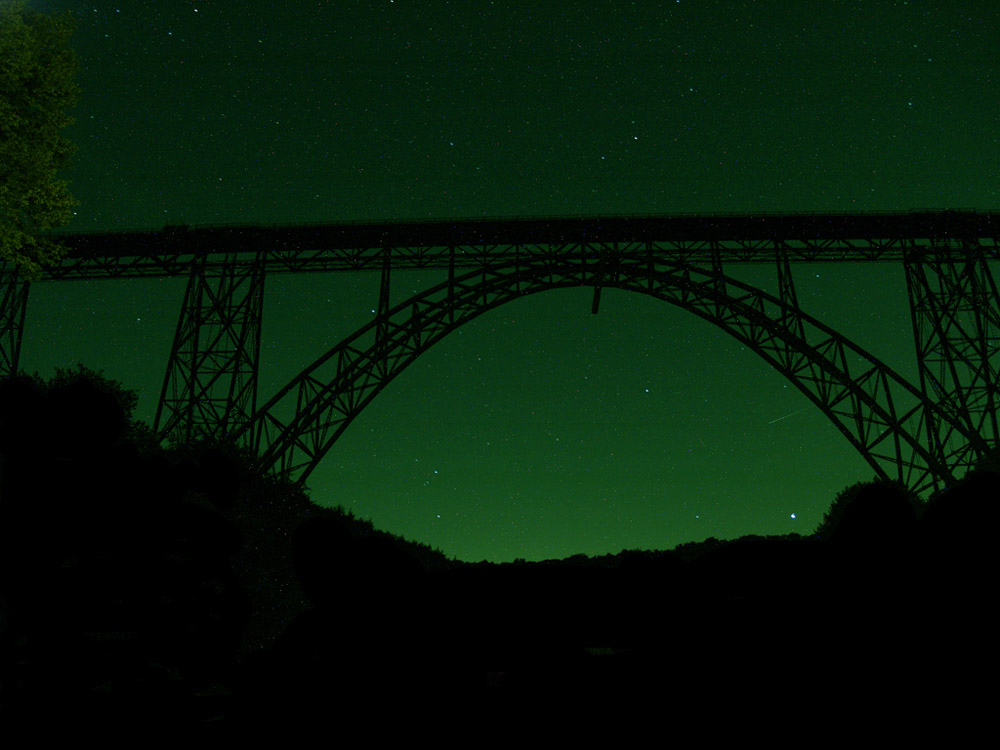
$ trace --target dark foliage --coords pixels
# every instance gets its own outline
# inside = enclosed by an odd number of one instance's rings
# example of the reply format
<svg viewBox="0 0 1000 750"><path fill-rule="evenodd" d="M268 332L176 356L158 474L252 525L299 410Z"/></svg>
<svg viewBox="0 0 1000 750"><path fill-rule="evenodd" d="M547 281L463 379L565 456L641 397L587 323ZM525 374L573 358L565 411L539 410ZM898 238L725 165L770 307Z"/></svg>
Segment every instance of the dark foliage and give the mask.
<svg viewBox="0 0 1000 750"><path fill-rule="evenodd" d="M6 622L0 642L3 701L24 719L34 709L78 711L96 721L165 711L205 719L222 708L211 696L226 693L249 612L248 597L235 578L229 559L242 544L238 530L207 503L197 501L196 492L222 506L231 498L231 488L224 486L232 468L209 454L199 464L174 464L162 455L143 455L129 440L128 405L84 373L71 377L63 373L46 385L27 377L0 383L0 432L3 436L3 472L0 478L0 585Z"/></svg>
<svg viewBox="0 0 1000 750"><path fill-rule="evenodd" d="M83 368L49 381L24 377L0 383L0 613L0 700L5 711L22 719L59 710L98 724L110 720L217 729L259 725L278 715L310 713L361 721L373 697L410 705L447 700L449 705L494 688L522 688L552 694L646 689L668 699L701 694L763 695L770 691L806 691L818 701L835 699L847 682L859 700L892 692L916 700L995 666L990 620L1000 476L983 468L924 505L891 483L860 483L839 494L817 535L708 540L666 552L630 550L611 556L501 565L455 563L432 550L380 532L346 512L316 507L301 490L254 471L250 456L230 447L206 444L159 450L132 421L130 393Z"/></svg>
<svg viewBox="0 0 1000 750"><path fill-rule="evenodd" d="M916 519L922 511L923 504L919 497L912 492L893 483L878 479L866 482L859 482L849 486L838 493L815 532L816 537L827 540L840 525L847 508L855 505L855 500L861 503L851 513L859 513L862 506L868 509L862 512L873 516L881 514L883 524L894 525L894 519L905 524L904 519ZM842 529L840 533L853 533ZM852 526L850 519L847 526Z"/></svg>

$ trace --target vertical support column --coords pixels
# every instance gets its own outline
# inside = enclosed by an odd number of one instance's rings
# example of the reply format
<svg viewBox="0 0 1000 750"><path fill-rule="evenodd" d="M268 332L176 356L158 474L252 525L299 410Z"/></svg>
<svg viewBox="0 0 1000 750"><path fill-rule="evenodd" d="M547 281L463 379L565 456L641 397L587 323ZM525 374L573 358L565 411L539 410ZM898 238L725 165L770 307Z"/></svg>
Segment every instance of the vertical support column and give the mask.
<svg viewBox="0 0 1000 750"><path fill-rule="evenodd" d="M654 246L652 242L645 242L645 260L646 282L646 288L650 293L654 290L655 254Z"/></svg>
<svg viewBox="0 0 1000 750"><path fill-rule="evenodd" d="M621 261L621 250L618 242L613 242L609 245L603 242L598 245L598 261L594 270L594 290L592 302L592 314L598 314L603 285L608 284L614 285L619 281Z"/></svg>
<svg viewBox="0 0 1000 750"><path fill-rule="evenodd" d="M591 312L593 316L598 313L602 288L604 282L608 271L608 250L602 242L597 249L597 262L594 264L592 273L593 283L593 292ZM584 265L581 279L581 283L585 282L586 265Z"/></svg>
<svg viewBox="0 0 1000 750"><path fill-rule="evenodd" d="M913 244L903 258L914 334L921 391L931 400L996 449L999 439L997 414L1000 365L1000 299L983 251L974 240L932 240L928 248L922 249ZM948 441L949 435L934 435L932 429L931 438L943 444Z"/></svg>
<svg viewBox="0 0 1000 750"><path fill-rule="evenodd" d="M724 302L727 296L727 290L723 270L720 242L717 240L712 240L710 245L711 261L712 283L715 294L714 312L717 319L723 319L726 315L726 306Z"/></svg>
<svg viewBox="0 0 1000 750"><path fill-rule="evenodd" d="M449 323L453 325L455 321L455 309L454 305L455 295L455 247L451 245L448 249L448 309Z"/></svg>
<svg viewBox="0 0 1000 750"><path fill-rule="evenodd" d="M390 294L391 248L387 247L383 249L383 259L381 273L376 325L376 371L382 378L386 377L388 370L388 317Z"/></svg>
<svg viewBox="0 0 1000 750"><path fill-rule="evenodd" d="M791 267L788 256L788 251L783 241L775 239L774 244L779 298L783 304L781 311L782 325L799 339L804 340L805 334L793 280ZM788 347L784 347L779 353L785 366L790 369L798 360L798 354Z"/></svg>
<svg viewBox="0 0 1000 750"><path fill-rule="evenodd" d="M804 339L804 333L801 318L798 314L800 310L794 285L787 247L779 240L775 241L778 288L780 300L791 309L791 313L787 308L782 312L783 322L789 328L800 338Z"/></svg>
<svg viewBox="0 0 1000 750"><path fill-rule="evenodd" d="M29 288L29 282L18 278L17 266L11 263L0 263L0 378L12 377L18 373L19 360Z"/></svg>
<svg viewBox="0 0 1000 750"><path fill-rule="evenodd" d="M521 283L523 276L523 271L525 270L522 266L521 244L519 243L514 246L514 251L515 265L514 269L515 287L515 292L520 294L521 288Z"/></svg>
<svg viewBox="0 0 1000 750"><path fill-rule="evenodd" d="M595 285L594 290L592 302L592 314L594 315L598 314L600 301L602 287L599 285Z"/></svg>
<svg viewBox="0 0 1000 750"><path fill-rule="evenodd" d="M191 268L153 428L161 440L169 438L185 443L201 439L227 440L230 435L241 432L240 444L253 445L253 436L243 429L251 423L256 407L264 281L263 253L258 252L253 262L239 262L235 253L226 254L220 266L209 268L204 255Z"/></svg>
<svg viewBox="0 0 1000 750"><path fill-rule="evenodd" d="M911 238L904 246L904 272L911 317L911 329L914 336L915 352L918 368L918 383L921 394L929 403L939 403L936 393L929 392L929 387L925 365L925 348L933 338L926 332L927 282L922 269L924 250ZM936 415L927 410L925 423L923 427L925 444L935 450L935 455L943 461L943 449L938 433L939 428Z"/></svg>

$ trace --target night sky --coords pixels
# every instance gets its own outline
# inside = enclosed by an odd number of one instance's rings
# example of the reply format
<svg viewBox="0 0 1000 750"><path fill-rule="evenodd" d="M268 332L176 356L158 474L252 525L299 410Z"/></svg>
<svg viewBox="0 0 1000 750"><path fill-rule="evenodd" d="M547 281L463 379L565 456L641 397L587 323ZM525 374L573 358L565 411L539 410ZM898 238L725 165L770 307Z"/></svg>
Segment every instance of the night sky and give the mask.
<svg viewBox="0 0 1000 750"><path fill-rule="evenodd" d="M1000 3L984 2L769 0L765 2L603 2L370 1L62 2L29 2L37 10L74 12L82 94L68 136L80 146L68 178L80 205L69 231L233 222L277 223L453 217L1000 207ZM310 479L311 497L320 504L343 505L388 531L430 544L459 559L504 561L663 548L702 538L812 531L839 490L874 473L836 429L782 376L711 324L658 300L605 289L599 316L590 315L590 289L550 291L511 303L461 328L397 378L350 427ZM140 391L139 417L153 421L185 280L40 282L31 288L21 366L49 377L55 367L82 362ZM263 325L261 402L332 345L369 320L377 301L378 275L269 276ZM916 373L902 267L888 264L794 266L800 305L909 377ZM440 279L432 273L395 274L394 302ZM728 268L735 277L774 291L771 266Z"/></svg>

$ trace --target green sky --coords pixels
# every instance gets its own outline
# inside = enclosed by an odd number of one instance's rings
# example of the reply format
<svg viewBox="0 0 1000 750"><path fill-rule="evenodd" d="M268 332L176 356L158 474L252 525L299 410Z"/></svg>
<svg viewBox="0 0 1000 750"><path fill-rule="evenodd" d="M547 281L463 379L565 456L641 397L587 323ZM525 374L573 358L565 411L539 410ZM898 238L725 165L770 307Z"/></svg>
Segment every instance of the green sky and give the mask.
<svg viewBox="0 0 1000 750"><path fill-rule="evenodd" d="M906 209L917 207L997 208L1000 167L1000 5L995 2L816 2L809 0L758 2L409 2L34 2L41 11L70 9L77 18L82 95L69 136L80 146L70 178L80 205L70 230L143 228L182 223L285 222L519 215ZM356 420L310 479L313 499L350 508L381 526L467 560L534 559L663 547L711 536L812 531L838 490L873 473L831 423L764 362L707 322L656 300L607 289L596 317L587 290L558 290L519 300L464 326L410 367ZM81 361L141 391L141 415L152 419L181 299L183 279L40 283L31 289L21 366L49 376L53 367ZM266 399L307 364L372 317L379 281L374 275L269 276L266 289L261 395ZM802 307L910 377L916 370L902 268L891 264L795 266ZM432 274L396 274L396 293L411 294L438 280ZM736 278L773 289L770 267L729 268Z"/></svg>

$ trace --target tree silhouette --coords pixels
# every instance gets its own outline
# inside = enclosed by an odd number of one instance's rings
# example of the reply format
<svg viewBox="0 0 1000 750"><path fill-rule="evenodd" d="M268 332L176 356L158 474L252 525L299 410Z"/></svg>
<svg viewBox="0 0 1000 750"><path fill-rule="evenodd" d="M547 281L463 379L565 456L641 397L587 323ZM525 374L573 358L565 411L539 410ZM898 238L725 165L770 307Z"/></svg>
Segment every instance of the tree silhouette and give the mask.
<svg viewBox="0 0 1000 750"><path fill-rule="evenodd" d="M818 535L761 537L683 545L671 553L629 551L597 561L582 556L536 563L461 563L378 530L345 511L314 505L302 489L256 469L251 457L231 445L193 444L164 449L135 443L145 428L133 421L136 393L80 365L44 382L38 375L0 379L0 711L31 721L76 710L94 722L129 721L184 730L254 726L272 716L373 717L387 705L411 705L498 687L559 691L645 689L677 698L730 684L733 695L788 686L829 697L850 679L853 689L923 693L942 685L981 684L981 671L991 669L992 578L996 563L995 530L1000 521L1000 475L980 469L923 504L898 484L874 481L847 487L836 498ZM788 645L802 639L814 643L814 656Z"/></svg>
<svg viewBox="0 0 1000 750"><path fill-rule="evenodd" d="M43 231L67 224L78 201L68 192L68 181L57 179L57 172L66 166L75 149L75 145L61 135L61 130L74 121L65 111L76 103L80 91L76 83L77 59L68 42L73 29L73 20L69 12L59 15L43 14L25 7L25 0L0 0L0 259L13 263L25 278L32 280L40 275L41 265L58 261L66 251L66 247L40 236Z"/></svg>
<svg viewBox="0 0 1000 750"><path fill-rule="evenodd" d="M846 511L858 500L875 496L882 497L891 496L897 498L897 505L909 505L912 513L919 515L923 505L922 501L916 493L894 482L877 479L875 480L855 483L843 489L837 494L814 533L817 538L825 540L830 538L841 523Z"/></svg>
<svg viewBox="0 0 1000 750"><path fill-rule="evenodd" d="M230 563L242 546L241 533L217 508L230 507L238 491L236 469L224 454L207 452L192 460L174 461L164 453L142 452L129 438L132 399L122 386L103 379L92 380L82 366L78 372L63 371L50 382L24 376L0 381L0 610L5 620L0 631L0 706L15 708L22 719L38 712L82 711L97 722L128 716L137 721L158 717L181 724L206 721L223 714L251 604Z"/></svg>

